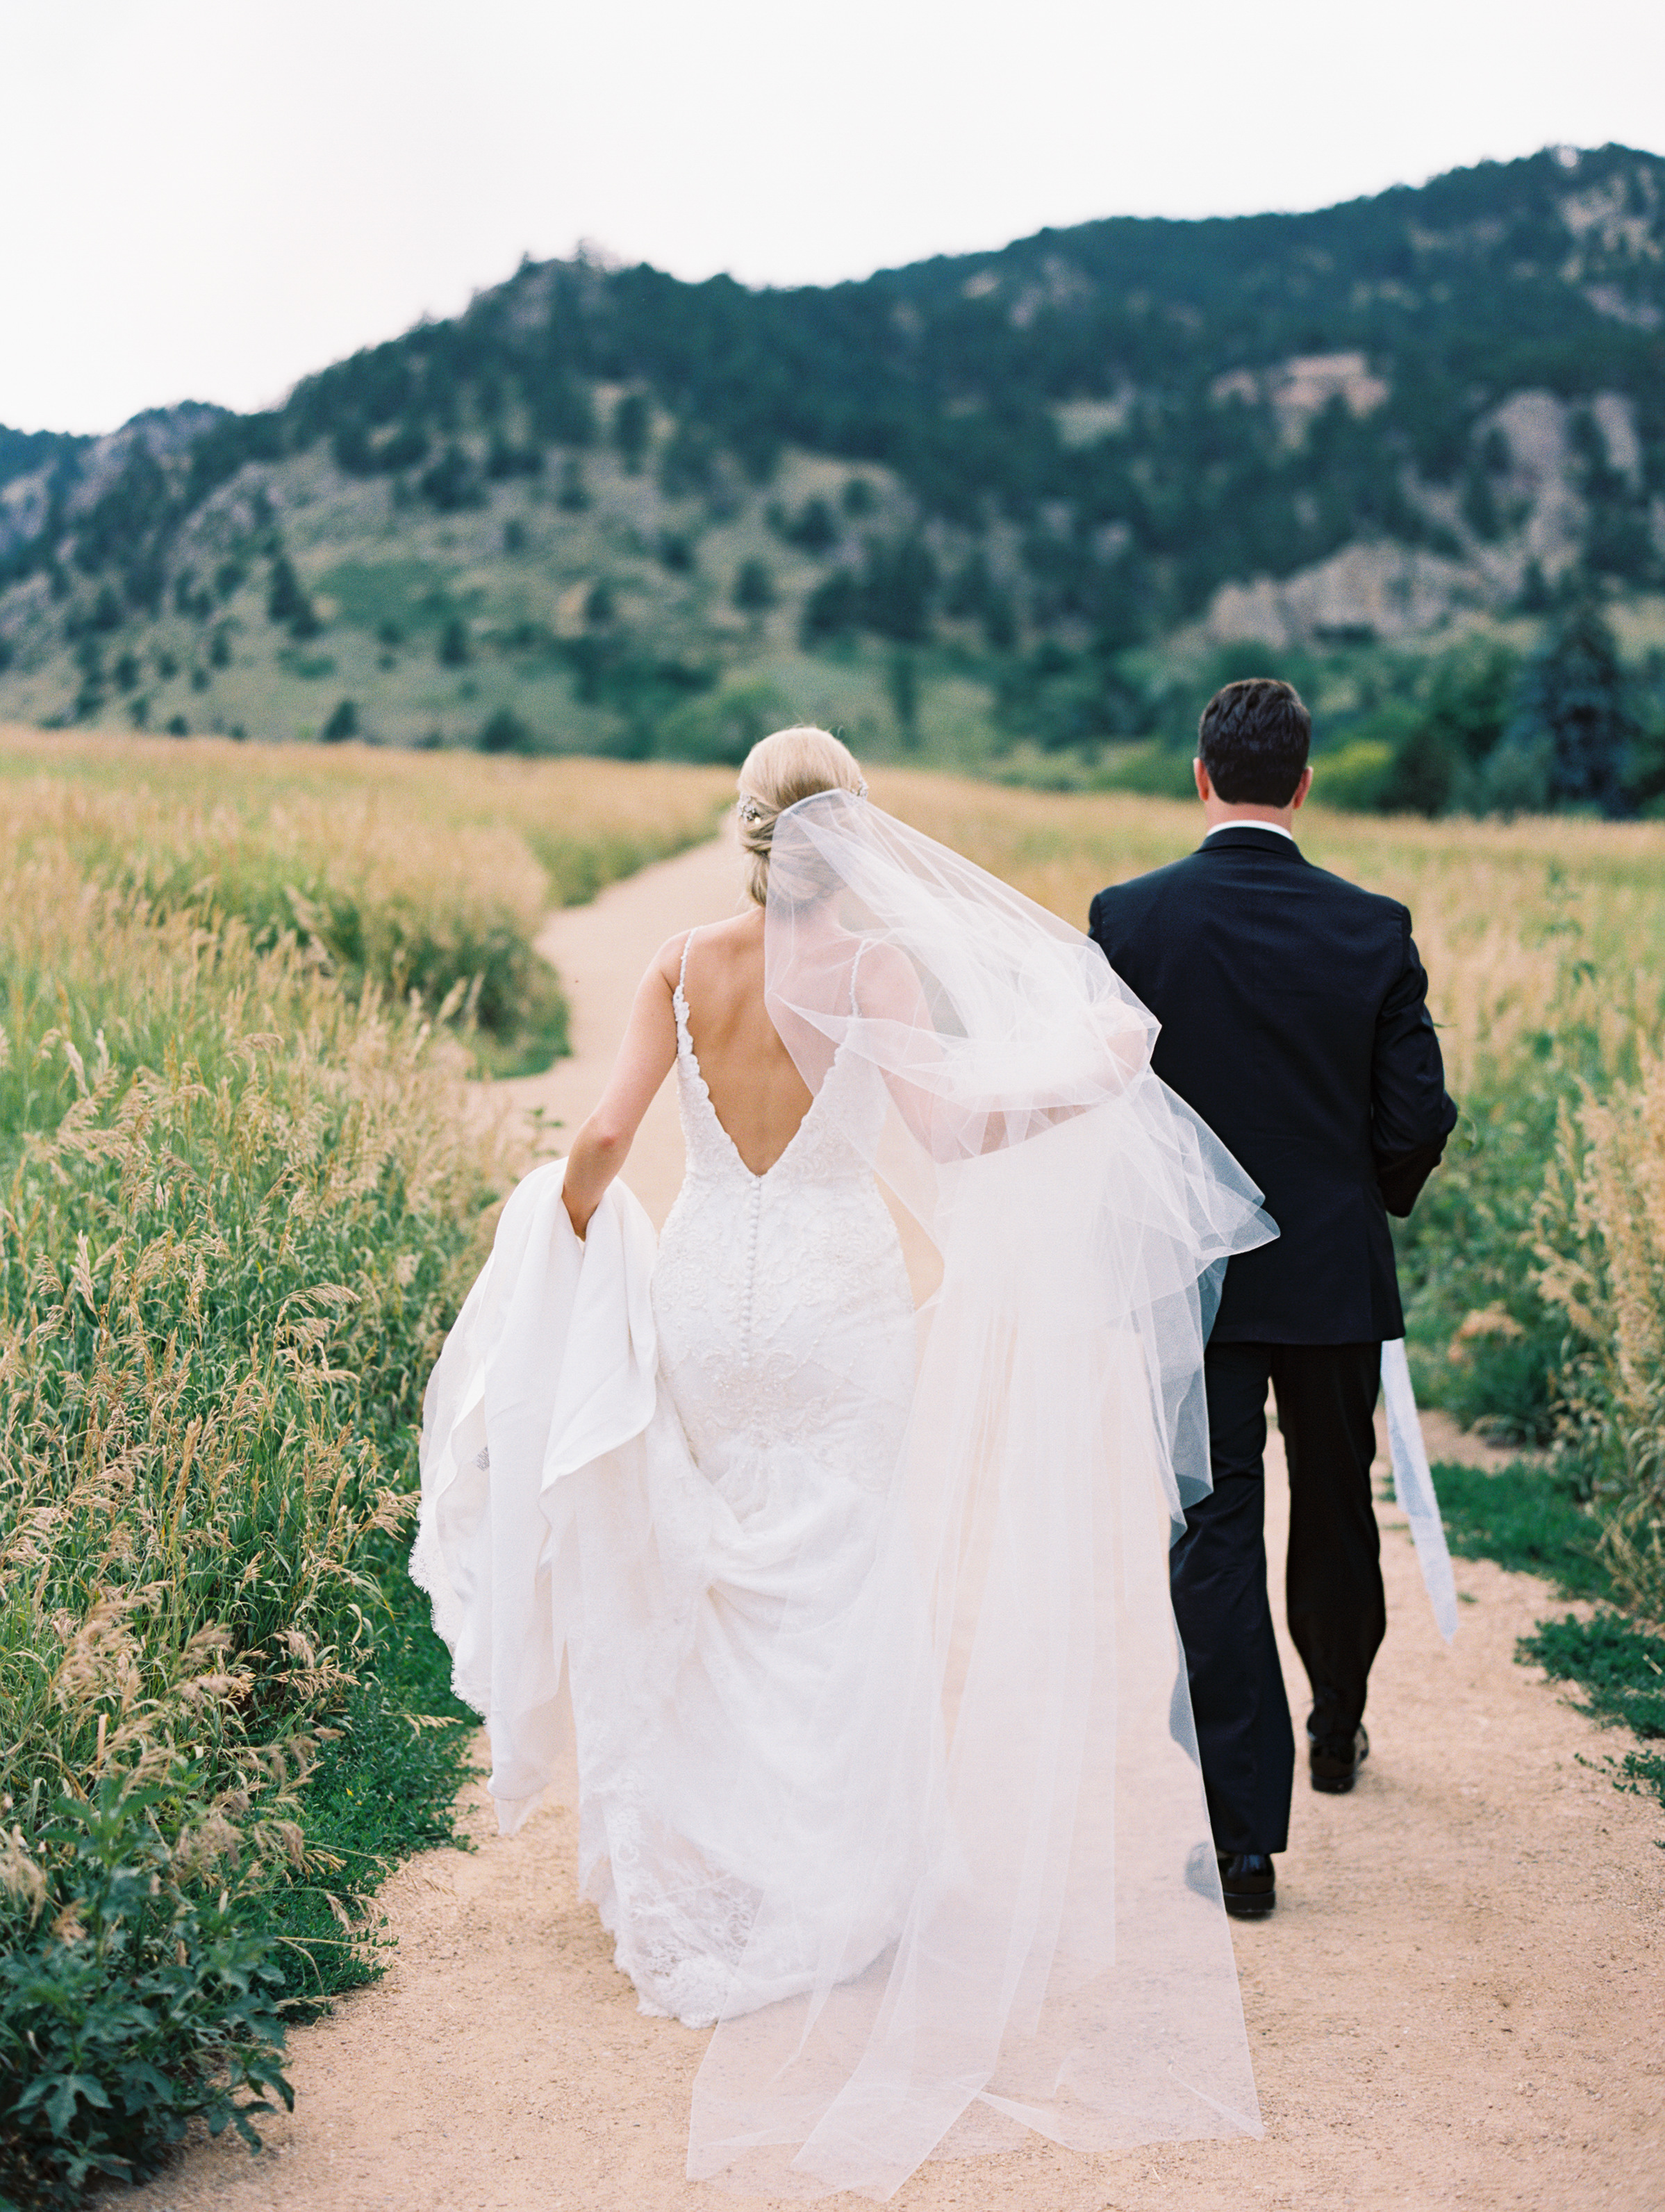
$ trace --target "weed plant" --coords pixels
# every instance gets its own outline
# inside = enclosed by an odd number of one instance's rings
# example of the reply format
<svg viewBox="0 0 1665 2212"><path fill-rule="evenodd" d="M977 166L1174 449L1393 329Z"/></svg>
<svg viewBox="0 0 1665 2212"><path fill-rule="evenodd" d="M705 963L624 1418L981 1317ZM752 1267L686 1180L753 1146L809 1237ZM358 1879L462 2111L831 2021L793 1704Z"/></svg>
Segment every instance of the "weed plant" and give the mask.
<svg viewBox="0 0 1665 2212"><path fill-rule="evenodd" d="M1565 1427L1589 1466L1604 1510L1603 1559L1620 1598L1653 1621L1665 1621L1665 1059L1649 1043L1634 1079L1599 1090L1589 1084L1560 1115L1554 1159L1535 1217L1544 1294L1565 1317L1572 1345L1565 1370Z"/></svg>
<svg viewBox="0 0 1665 2212"><path fill-rule="evenodd" d="M0 2039L0 2190L53 2202L92 2174L148 2172L194 2112L223 2125L246 2090L280 2086L276 2000L295 1977L273 1956L278 1893L334 1892L345 1855L306 1832L305 1787L387 1632L386 1565L409 1509L421 1388L513 1166L465 1097L463 1054L371 984L350 993L291 932L262 950L243 917L153 906L140 884L90 875L58 793L12 791L0 816L0 1726L8 2036Z"/></svg>
<svg viewBox="0 0 1665 2212"><path fill-rule="evenodd" d="M1442 1462L1432 1470L1450 1550L1458 1556L1489 1559L1507 1568L1538 1575L1568 1598L1596 1601L1595 1613L1544 1620L1517 1644L1516 1658L1541 1667L1555 1680L1575 1683L1587 1693L1583 1710L1602 1724L1627 1727L1643 1747L1625 1752L1613 1765L1613 1778L1621 1787L1654 1794L1665 1804L1665 1755L1653 1747L1665 1740L1665 1641L1614 1607L1615 1580L1603 1559L1607 1547L1602 1522L1593 1509L1589 1471L1568 1454L1542 1462L1518 1462L1491 1474L1471 1465Z"/></svg>

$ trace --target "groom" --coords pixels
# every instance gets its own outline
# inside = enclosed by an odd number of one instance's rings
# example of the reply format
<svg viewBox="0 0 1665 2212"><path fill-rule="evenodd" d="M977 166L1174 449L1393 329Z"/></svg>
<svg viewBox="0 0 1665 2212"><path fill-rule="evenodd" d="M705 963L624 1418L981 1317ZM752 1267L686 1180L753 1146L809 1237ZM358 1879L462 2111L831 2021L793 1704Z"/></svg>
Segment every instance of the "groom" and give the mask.
<svg viewBox="0 0 1665 2212"><path fill-rule="evenodd" d="M1102 891L1092 902L1089 929L1117 974L1161 1021L1153 1068L1206 1121L1263 1191L1279 1238L1231 1261L1204 1364L1214 1489L1188 1515L1171 1560L1171 1590L1187 1657L1205 1784L1227 1909L1240 1917L1263 1917L1276 1901L1272 1855L1285 1849L1295 1763L1291 1725L1268 1603L1263 1526L1266 1393L1274 1391L1290 1479L1287 1623L1311 1683L1309 1765L1316 1790L1348 1791L1369 1747L1362 1723L1369 1670L1386 1627L1370 1478L1382 1342L1404 1334L1387 1214L1407 1215L1455 1122L1407 908L1310 865L1294 841L1293 817L1309 793L1310 714L1291 685L1258 678L1226 685L1202 714L1194 777L1209 828L1189 858Z"/></svg>

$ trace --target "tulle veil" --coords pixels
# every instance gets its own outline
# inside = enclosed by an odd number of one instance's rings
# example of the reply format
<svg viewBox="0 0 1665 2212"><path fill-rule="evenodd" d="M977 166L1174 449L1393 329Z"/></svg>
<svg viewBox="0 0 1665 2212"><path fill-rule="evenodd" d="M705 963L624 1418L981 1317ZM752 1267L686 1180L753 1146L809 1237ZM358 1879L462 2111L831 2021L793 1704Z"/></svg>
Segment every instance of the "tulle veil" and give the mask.
<svg viewBox="0 0 1665 2212"><path fill-rule="evenodd" d="M848 1626L865 1657L858 1692L839 1711L805 1716L844 1762L843 1818L824 1847L844 1869L839 1911L811 1934L816 1978L803 1995L720 2021L695 2085L689 2172L750 2193L889 2197L921 2160L1013 2145L1029 2129L1085 2151L1161 2139L1260 2132L1258 2110L1167 1582L1166 1549L1185 1505L1209 1486L1202 1351L1226 1260L1276 1233L1236 1162L1148 1066L1157 1024L1080 933L859 797L836 790L790 807L775 828L765 937L769 1013L823 1111L836 1115L936 1248L941 1282L920 1314L916 1394L872 1577ZM763 1945L793 1896L760 1899L751 1941Z"/></svg>

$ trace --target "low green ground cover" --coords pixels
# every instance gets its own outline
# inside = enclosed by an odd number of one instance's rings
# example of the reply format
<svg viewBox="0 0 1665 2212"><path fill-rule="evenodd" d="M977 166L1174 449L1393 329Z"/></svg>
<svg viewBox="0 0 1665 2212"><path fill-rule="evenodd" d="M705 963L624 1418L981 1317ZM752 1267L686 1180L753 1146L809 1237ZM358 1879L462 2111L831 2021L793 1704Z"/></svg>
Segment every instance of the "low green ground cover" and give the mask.
<svg viewBox="0 0 1665 2212"><path fill-rule="evenodd" d="M1613 1765L1619 1786L1653 1793L1665 1806L1665 1753L1648 1747L1665 1741L1665 1638L1615 1607L1613 1577L1601 1559L1602 1525L1591 1512L1589 1473L1568 1459L1553 1459L1546 1463L1521 1461L1492 1473L1461 1462L1441 1462L1432 1470L1450 1548L1456 1556L1489 1559L1507 1568L1539 1575L1564 1597L1593 1601L1595 1612L1545 1620L1516 1646L1520 1661L1542 1667L1553 1680L1573 1684L1584 1693L1583 1709L1601 1723L1630 1729L1644 1747L1625 1752Z"/></svg>
<svg viewBox="0 0 1665 2212"><path fill-rule="evenodd" d="M424 1849L467 1843L453 1825L458 1794L469 1776L478 1717L450 1691L451 1656L430 1626L428 1601L405 1573L401 1546L389 1545L375 1571L381 1599L374 1651L339 1710L301 1797L299 1822L305 1840L306 1863L287 1871L263 1900L262 1923L276 1942L275 1958L291 2015L376 1978L386 1943L374 1899L385 1878L404 1859Z"/></svg>
<svg viewBox="0 0 1665 2212"><path fill-rule="evenodd" d="M1495 1474L1467 1463L1440 1462L1432 1470L1450 1551L1456 1556L1489 1559L1507 1568L1542 1576L1567 1597L1602 1601L1611 1596L1612 1579L1598 1557L1601 1529L1590 1515L1587 1486L1571 1468L1553 1461L1545 1466L1522 1460Z"/></svg>

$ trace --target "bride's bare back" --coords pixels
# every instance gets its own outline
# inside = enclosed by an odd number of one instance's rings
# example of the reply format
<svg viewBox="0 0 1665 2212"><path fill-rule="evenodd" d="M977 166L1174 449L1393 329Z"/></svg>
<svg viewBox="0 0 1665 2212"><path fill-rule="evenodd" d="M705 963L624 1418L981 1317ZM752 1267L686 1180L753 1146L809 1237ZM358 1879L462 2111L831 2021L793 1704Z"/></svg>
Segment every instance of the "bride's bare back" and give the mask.
<svg viewBox="0 0 1665 2212"><path fill-rule="evenodd" d="M673 999L687 952L685 989L690 1038L716 1116L748 1170L761 1177L781 1158L811 1107L811 1095L768 1016L763 998L764 912L758 906L727 921L677 934L660 948L638 989L624 1040L604 1096L574 1140L563 1182L567 1211L580 1237L609 1182L620 1171L646 1109L675 1062L677 1045Z"/></svg>
<svg viewBox="0 0 1665 2212"><path fill-rule="evenodd" d="M750 1172L761 1177L782 1157L811 1104L811 1095L774 1026L764 1005L763 915L757 910L690 934L684 982L690 1041L718 1120Z"/></svg>

